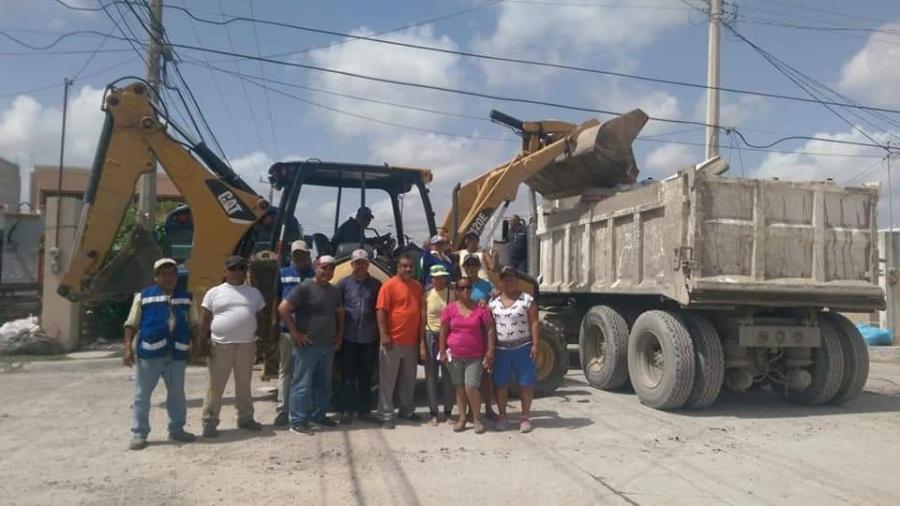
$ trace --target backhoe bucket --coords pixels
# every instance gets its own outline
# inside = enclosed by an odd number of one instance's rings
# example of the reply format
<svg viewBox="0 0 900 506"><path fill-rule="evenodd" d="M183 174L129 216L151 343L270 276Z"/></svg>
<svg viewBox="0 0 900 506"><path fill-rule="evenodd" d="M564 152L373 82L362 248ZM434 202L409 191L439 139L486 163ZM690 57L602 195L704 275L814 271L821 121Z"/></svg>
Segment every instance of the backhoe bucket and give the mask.
<svg viewBox="0 0 900 506"><path fill-rule="evenodd" d="M619 184L635 182L639 173L631 145L648 120L648 116L641 109L635 109L619 117L585 130L579 135L568 151L560 155L549 165L526 182L533 189L546 198L551 199L563 198L580 194L586 189L594 187L613 187Z"/></svg>
<svg viewBox="0 0 900 506"><path fill-rule="evenodd" d="M162 255L152 236L151 232L136 223L128 240L121 250L101 268L93 278L83 298L90 301L121 300L132 296L143 288L153 283L153 265Z"/></svg>

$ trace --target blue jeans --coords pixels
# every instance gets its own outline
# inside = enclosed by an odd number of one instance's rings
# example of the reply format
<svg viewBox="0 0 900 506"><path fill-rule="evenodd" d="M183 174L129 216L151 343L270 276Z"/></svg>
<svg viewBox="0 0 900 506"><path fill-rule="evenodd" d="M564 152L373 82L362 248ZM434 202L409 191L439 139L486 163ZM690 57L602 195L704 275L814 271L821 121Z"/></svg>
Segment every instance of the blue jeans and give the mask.
<svg viewBox="0 0 900 506"><path fill-rule="evenodd" d="M168 429L169 433L176 433L182 431L186 421L186 405L184 384L186 364L186 360L174 360L167 356L155 358L138 358L135 363L134 370L134 396L132 426L131 430L134 435L146 438L150 431L149 416L151 397L161 375L167 388L166 408L168 413L169 421Z"/></svg>
<svg viewBox="0 0 900 506"><path fill-rule="evenodd" d="M312 344L301 347L295 344L293 348L293 374L289 404L290 424L307 423L311 420L317 420L325 417L330 402L331 390L331 376L334 353L333 345Z"/></svg>

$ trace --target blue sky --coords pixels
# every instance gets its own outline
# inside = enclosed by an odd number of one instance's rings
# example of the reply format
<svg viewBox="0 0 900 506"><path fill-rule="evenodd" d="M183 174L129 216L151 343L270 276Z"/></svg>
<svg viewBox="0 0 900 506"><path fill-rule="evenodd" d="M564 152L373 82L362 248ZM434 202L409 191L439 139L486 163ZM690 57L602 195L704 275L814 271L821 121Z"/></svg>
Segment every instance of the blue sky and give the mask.
<svg viewBox="0 0 900 506"><path fill-rule="evenodd" d="M245 61L236 63L225 57L178 48L183 73L232 165L263 192L266 187L257 181L274 160L313 157L324 159L425 166L436 172L435 198L440 217L453 182L468 178L511 157L519 146L509 131L484 120L492 107L524 119L587 120L590 114L531 105L513 104L393 86L296 68ZM248 16L358 34L377 33L479 6L468 13L381 36L403 42L574 65L698 83L706 80L707 28L700 0L618 0L389 2L245 0L165 0L169 6L187 6L200 17ZM703 121L705 98L704 90L504 63L495 63L267 26L235 21L227 28L189 21L183 12L168 8L163 15L169 39L177 43L213 48L247 54L269 55L318 48L279 59L413 82L618 111L641 107L653 116ZM884 30L900 30L900 3L892 1L733 0L727 10L738 14L730 22L742 35L813 78L863 104L900 109L900 34ZM63 77L79 75L71 93L67 163L89 164L102 118L99 108L103 86L120 75L144 75L143 64L125 42L108 39L92 59L88 54L47 54L63 51L92 51L103 41L97 36L74 36L45 51L32 51L0 36L0 142L0 156L28 165L57 162ZM781 153L722 149L732 165L731 175L809 179L835 178L840 182L884 181L880 149L798 140L777 145ZM869 142L863 136L820 105L722 93L722 125L737 127L751 142L764 144L788 134ZM49 0L0 0L0 29L33 45L48 44L65 31L88 30L118 34L103 12L75 12ZM703 143L702 128L651 122L643 133L652 136L634 144L643 176L662 177L703 158L703 147L678 143ZM723 29L721 86L800 96L804 93L740 40ZM298 101L202 65L339 93L445 111L462 117L450 117L273 85L308 102ZM330 222L334 196L320 192L302 200L300 220ZM841 112L881 144L900 130L881 118L857 118ZM72 5L97 7L95 0L67 0ZM133 15L120 6L133 29L141 29ZM376 214L387 217L385 205L376 203ZM724 149L736 141L723 135Z"/></svg>

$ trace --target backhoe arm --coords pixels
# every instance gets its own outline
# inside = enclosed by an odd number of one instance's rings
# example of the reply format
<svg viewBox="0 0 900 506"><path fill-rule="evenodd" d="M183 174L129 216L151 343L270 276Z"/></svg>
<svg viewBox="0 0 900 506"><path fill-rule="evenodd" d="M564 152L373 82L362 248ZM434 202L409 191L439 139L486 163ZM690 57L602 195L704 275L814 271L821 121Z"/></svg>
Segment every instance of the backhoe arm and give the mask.
<svg viewBox="0 0 900 506"><path fill-rule="evenodd" d="M191 146L194 153L205 161L205 166L183 145L170 136L151 104L147 85L137 82L122 88L111 88L105 98L106 119L79 221L74 252L58 289L59 294L74 301L89 293L92 282L107 258L127 208L133 199L134 189L139 176L154 170L157 159L191 209L194 225L192 260L188 262L189 276L188 287L196 298L202 297L206 290L220 282L225 258L233 253L240 240L257 219L263 216L269 205L202 144Z"/></svg>
<svg viewBox="0 0 900 506"><path fill-rule="evenodd" d="M641 110L635 110L602 124L596 118L577 125L557 121L523 122L501 113L493 112L491 118L510 127L523 137L522 152L511 160L494 168L477 178L462 184L455 190L451 208L446 214L443 226L449 231L455 248L461 248L464 234L470 230L481 234L499 206L514 199L520 184L525 183L549 199L578 194L590 186L613 186L618 183L635 181L638 173L631 148L631 144L648 119Z"/></svg>

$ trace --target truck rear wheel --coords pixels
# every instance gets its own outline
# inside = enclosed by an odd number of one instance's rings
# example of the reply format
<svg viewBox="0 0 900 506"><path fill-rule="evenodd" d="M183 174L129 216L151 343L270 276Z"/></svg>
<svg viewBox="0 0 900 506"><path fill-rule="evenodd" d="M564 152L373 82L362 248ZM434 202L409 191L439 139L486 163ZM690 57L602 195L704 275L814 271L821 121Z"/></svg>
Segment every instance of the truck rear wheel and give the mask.
<svg viewBox="0 0 900 506"><path fill-rule="evenodd" d="M713 403L720 393L724 378L725 362L723 348L716 329L708 319L700 314L686 312L681 314L683 320L692 340L695 354L695 375L691 391L684 407L697 409L706 407Z"/></svg>
<svg viewBox="0 0 900 506"><path fill-rule="evenodd" d="M692 390L695 373L695 358L694 347L687 329L681 319L671 312L659 310L650 310L638 317L630 333L628 349L628 369L632 385L643 403L657 409L677 409L684 405Z"/></svg>
<svg viewBox="0 0 900 506"><path fill-rule="evenodd" d="M812 357L813 363L808 370L812 377L810 385L802 390L787 389L787 398L795 403L809 405L818 405L828 402L834 398L843 381L844 375L844 357L838 328L828 320L820 317L819 324L821 332L821 345L813 350Z"/></svg>
<svg viewBox="0 0 900 506"><path fill-rule="evenodd" d="M539 351L536 364L537 372L537 383L535 387L535 396L541 396L549 395L562 385L568 366L568 353L564 339L563 330L551 319L541 318L541 333L539 343Z"/></svg>
<svg viewBox="0 0 900 506"><path fill-rule="evenodd" d="M843 378L836 393L829 403L837 405L848 401L856 397L863 388L867 380L869 371L869 356L867 346L860 332L852 322L842 315L835 313L827 312L820 315L820 321L827 321L835 328L840 342L844 360L844 371Z"/></svg>
<svg viewBox="0 0 900 506"><path fill-rule="evenodd" d="M594 306L583 317L579 333L579 349L580 363L589 384L595 388L609 390L621 388L628 379L628 370L627 353L629 333L626 321L620 313L607 306Z"/></svg>

